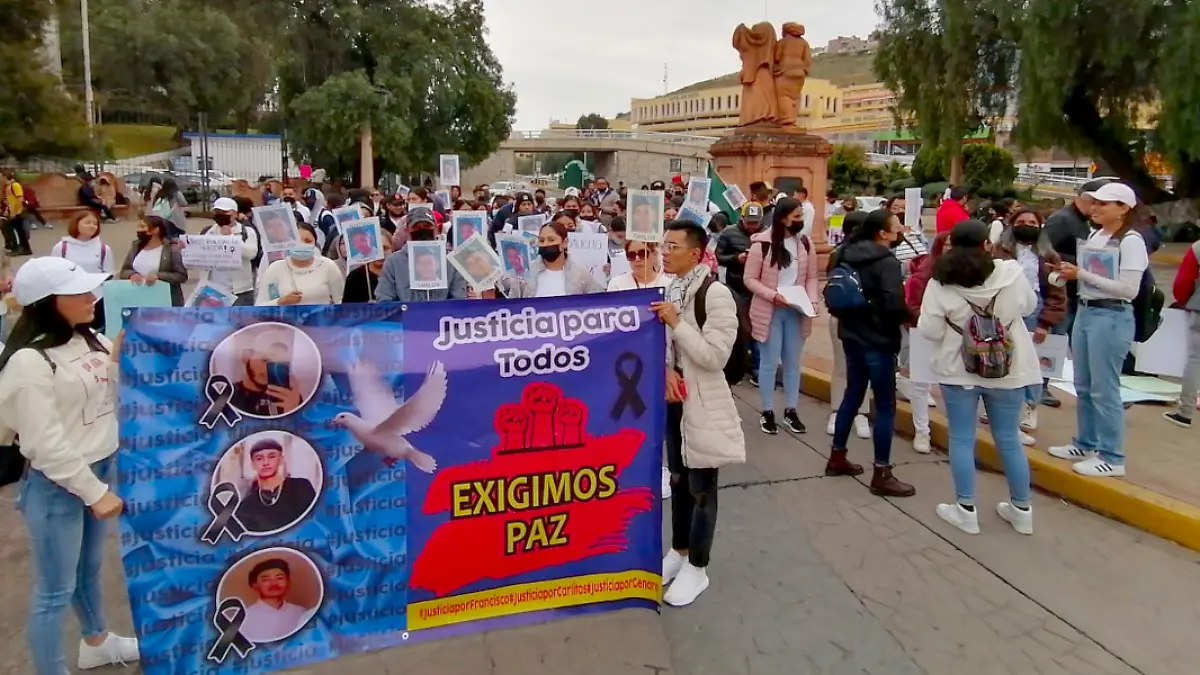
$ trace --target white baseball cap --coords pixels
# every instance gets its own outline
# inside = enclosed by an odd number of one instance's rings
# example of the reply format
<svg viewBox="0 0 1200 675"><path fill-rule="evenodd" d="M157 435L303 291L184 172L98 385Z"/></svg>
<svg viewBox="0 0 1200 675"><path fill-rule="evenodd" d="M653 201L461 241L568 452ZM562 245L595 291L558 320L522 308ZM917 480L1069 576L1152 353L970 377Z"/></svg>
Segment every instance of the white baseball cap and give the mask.
<svg viewBox="0 0 1200 675"><path fill-rule="evenodd" d="M75 295L96 291L112 275L105 273L89 273L71 261L57 257L41 257L29 260L21 266L14 277L12 290L18 303L23 306L29 306L50 296Z"/></svg>
<svg viewBox="0 0 1200 675"><path fill-rule="evenodd" d="M1096 190L1084 193L1085 195L1101 202L1111 203L1115 202L1124 204L1132 208L1137 206L1138 202L1136 195L1131 187L1123 183L1117 182L1112 182L1104 185Z"/></svg>
<svg viewBox="0 0 1200 675"><path fill-rule="evenodd" d="M237 202L231 198L223 197L218 199L214 202L212 207L214 211L237 212L238 208Z"/></svg>

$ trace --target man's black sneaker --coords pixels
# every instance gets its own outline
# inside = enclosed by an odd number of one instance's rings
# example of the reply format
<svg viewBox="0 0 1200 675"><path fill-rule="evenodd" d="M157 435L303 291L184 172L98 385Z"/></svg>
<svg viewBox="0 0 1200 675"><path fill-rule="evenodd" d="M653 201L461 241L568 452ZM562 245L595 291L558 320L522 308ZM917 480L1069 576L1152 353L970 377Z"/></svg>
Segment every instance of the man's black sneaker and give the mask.
<svg viewBox="0 0 1200 675"><path fill-rule="evenodd" d="M798 434L802 434L806 433L806 426L801 422L795 409L788 409L784 411L783 418L783 422L786 427L794 433Z"/></svg>
<svg viewBox="0 0 1200 675"><path fill-rule="evenodd" d="M760 427L763 433L771 435L776 435L778 432L778 427L775 419L775 415L773 411L766 411L761 413L760 418Z"/></svg>
<svg viewBox="0 0 1200 675"><path fill-rule="evenodd" d="M1043 397L1041 403L1044 406L1051 408L1058 408L1062 405L1061 401L1051 394L1048 390L1044 390Z"/></svg>
<svg viewBox="0 0 1200 675"><path fill-rule="evenodd" d="M1170 413L1164 413L1163 418L1176 425L1185 428L1190 428L1192 425L1192 421L1177 412L1172 412Z"/></svg>
<svg viewBox="0 0 1200 675"><path fill-rule="evenodd" d="M754 388L758 388L759 386L758 378L757 374L750 374L749 379L750 385Z"/></svg>

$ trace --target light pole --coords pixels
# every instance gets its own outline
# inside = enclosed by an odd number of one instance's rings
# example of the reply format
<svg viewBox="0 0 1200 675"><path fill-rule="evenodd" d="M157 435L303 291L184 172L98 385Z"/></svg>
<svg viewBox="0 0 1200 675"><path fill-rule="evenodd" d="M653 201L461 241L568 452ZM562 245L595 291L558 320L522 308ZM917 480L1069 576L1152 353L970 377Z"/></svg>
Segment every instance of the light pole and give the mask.
<svg viewBox="0 0 1200 675"><path fill-rule="evenodd" d="M89 136L89 140L94 140L94 94L93 90L90 45L90 36L88 0L80 0L82 42L83 46L85 90L85 112Z"/></svg>

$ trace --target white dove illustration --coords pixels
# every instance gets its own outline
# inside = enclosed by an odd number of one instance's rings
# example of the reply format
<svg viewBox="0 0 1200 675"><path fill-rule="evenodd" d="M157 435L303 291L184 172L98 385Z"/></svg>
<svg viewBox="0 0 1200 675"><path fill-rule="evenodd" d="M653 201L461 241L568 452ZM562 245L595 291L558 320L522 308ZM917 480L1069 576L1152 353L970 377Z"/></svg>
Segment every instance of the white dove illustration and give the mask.
<svg viewBox="0 0 1200 675"><path fill-rule="evenodd" d="M333 420L335 424L347 428L365 449L384 455L390 465L399 460L408 460L419 470L432 474L438 466L434 457L413 447L405 437L426 427L433 421L443 404L447 394L447 378L444 366L439 360L431 366L421 387L402 404L397 402L393 392L385 380L370 363L356 362L348 372L354 401L361 416L350 413L339 413Z"/></svg>

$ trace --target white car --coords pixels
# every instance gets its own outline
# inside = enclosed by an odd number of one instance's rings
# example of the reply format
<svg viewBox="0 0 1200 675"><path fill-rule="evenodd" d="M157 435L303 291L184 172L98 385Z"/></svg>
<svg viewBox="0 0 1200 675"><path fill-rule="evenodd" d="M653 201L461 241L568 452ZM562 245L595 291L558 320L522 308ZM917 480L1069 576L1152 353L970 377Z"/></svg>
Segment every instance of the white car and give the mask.
<svg viewBox="0 0 1200 675"><path fill-rule="evenodd" d="M856 198L858 210L865 212L871 212L883 208L886 202L886 198L882 197L864 196L860 196Z"/></svg>

